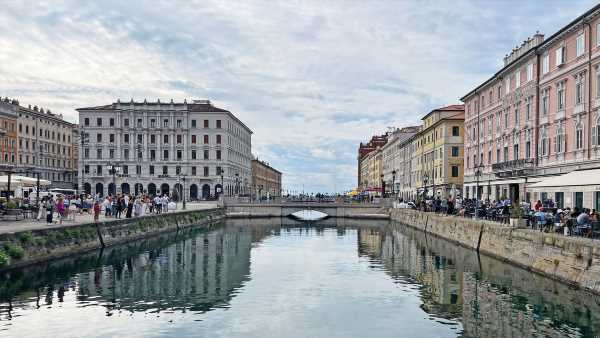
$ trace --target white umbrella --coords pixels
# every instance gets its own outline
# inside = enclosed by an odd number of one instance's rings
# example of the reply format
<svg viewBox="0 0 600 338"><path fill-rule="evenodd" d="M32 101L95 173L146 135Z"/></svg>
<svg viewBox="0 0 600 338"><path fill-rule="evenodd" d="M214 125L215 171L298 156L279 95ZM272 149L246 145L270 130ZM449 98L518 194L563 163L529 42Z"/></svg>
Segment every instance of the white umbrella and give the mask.
<svg viewBox="0 0 600 338"><path fill-rule="evenodd" d="M33 178L24 176L19 176L11 175L11 186L17 186L30 187L37 186L37 178ZM0 176L0 186L7 187L8 185L8 176L7 175L3 176ZM52 183L47 180L40 179L40 186L48 186Z"/></svg>

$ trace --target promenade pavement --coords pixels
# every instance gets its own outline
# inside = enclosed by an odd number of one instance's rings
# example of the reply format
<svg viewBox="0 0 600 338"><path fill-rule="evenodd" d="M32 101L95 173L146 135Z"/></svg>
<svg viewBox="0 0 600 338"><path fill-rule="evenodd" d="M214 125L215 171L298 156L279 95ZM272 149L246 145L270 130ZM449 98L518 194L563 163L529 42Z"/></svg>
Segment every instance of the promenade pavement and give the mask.
<svg viewBox="0 0 600 338"><path fill-rule="evenodd" d="M74 221L64 219L62 225L57 223L49 225L45 222L45 213L39 222L36 220L37 214L33 215L33 218L28 218L21 220L0 220L0 234L35 230L42 229L50 229L54 227L67 227L90 223L94 222L92 214L85 213L81 214L76 214ZM185 211L210 209L218 207L216 202L187 202ZM102 212L99 219L102 222L118 220L113 217L105 217ZM183 212L182 204L178 202L176 211L170 211L170 213ZM124 213L121 219L126 218ZM54 217L54 221L58 218Z"/></svg>

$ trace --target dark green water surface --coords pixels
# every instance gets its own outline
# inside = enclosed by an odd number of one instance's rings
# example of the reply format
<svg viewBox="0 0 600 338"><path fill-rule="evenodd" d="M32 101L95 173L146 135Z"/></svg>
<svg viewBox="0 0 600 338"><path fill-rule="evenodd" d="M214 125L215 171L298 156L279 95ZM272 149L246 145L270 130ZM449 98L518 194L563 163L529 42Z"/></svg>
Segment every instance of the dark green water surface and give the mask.
<svg viewBox="0 0 600 338"><path fill-rule="evenodd" d="M277 220L230 221L207 230L188 230L61 260L4 273L0 280L0 336L13 337L339 337L595 337L600 335L600 298L473 252L398 224L383 222L349 222L309 227L299 223L283 225Z"/></svg>

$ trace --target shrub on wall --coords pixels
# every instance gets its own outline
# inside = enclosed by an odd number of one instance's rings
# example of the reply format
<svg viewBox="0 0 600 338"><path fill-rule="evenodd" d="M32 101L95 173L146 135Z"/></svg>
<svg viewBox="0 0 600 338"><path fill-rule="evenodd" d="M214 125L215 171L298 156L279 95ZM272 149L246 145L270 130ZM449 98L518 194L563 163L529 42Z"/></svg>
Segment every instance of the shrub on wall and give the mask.
<svg viewBox="0 0 600 338"><path fill-rule="evenodd" d="M15 259L19 259L23 257L25 253L24 249L19 245L17 244L10 244L8 243L4 245L7 253L10 257Z"/></svg>
<svg viewBox="0 0 600 338"><path fill-rule="evenodd" d="M0 267L2 267L7 266L10 262L10 258L7 254L7 253L2 250L0 250Z"/></svg>

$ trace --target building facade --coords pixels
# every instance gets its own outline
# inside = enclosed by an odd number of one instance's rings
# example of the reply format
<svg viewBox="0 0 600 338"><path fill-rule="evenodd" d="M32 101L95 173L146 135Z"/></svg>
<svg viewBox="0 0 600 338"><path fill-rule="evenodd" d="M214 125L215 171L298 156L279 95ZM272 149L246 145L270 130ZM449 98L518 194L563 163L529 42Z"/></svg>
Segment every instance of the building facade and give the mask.
<svg viewBox="0 0 600 338"><path fill-rule="evenodd" d="M388 133L381 135L376 135L371 138L369 142L359 144L357 160L357 186L360 190L364 190L366 187L366 181L368 181L368 174L363 173L363 169L365 169L365 165L363 161L371 152L385 145L387 142Z"/></svg>
<svg viewBox="0 0 600 338"><path fill-rule="evenodd" d="M405 187L406 183L411 183L405 180L410 176L410 159L410 154L406 146L411 138L420 131L420 126L411 126L398 129L389 134L387 143L381 148L382 156L382 162L383 180L386 194L394 196L402 196L401 192Z"/></svg>
<svg viewBox="0 0 600 338"><path fill-rule="evenodd" d="M0 99L0 170L10 170L17 165L18 153L17 120L18 102L15 100L9 100L8 98Z"/></svg>
<svg viewBox="0 0 600 338"><path fill-rule="evenodd" d="M558 187L550 189L528 189L533 185L549 178L576 170L596 168L600 166L599 135L600 116L597 111L600 105L600 4L582 15L546 39L538 33L513 50L504 60L504 67L489 79L462 98L466 106L465 126L467 133L465 140L465 196L491 200L506 197L516 200L552 199L560 206L583 206L594 208L600 205L600 194L594 191L567 191Z"/></svg>
<svg viewBox="0 0 600 338"><path fill-rule="evenodd" d="M112 104L78 109L81 129L86 136L80 146L79 159L81 183L86 192L103 195L111 193L147 193L151 195L166 193L179 200L183 196L190 200L214 198L222 194L231 196L250 193L251 180L251 130L229 111L215 107L209 100L195 100L191 103L159 102L122 102L118 101Z"/></svg>
<svg viewBox="0 0 600 338"><path fill-rule="evenodd" d="M252 192L255 198L260 198L268 193L271 196L281 196L282 186L282 173L275 169L265 162L254 158L252 161L252 181L251 179Z"/></svg>
<svg viewBox="0 0 600 338"><path fill-rule="evenodd" d="M423 128L420 134L421 142L421 169L423 176L423 186L430 196L445 198L462 193L463 175L463 165L464 105L451 105L433 110L422 118Z"/></svg>

